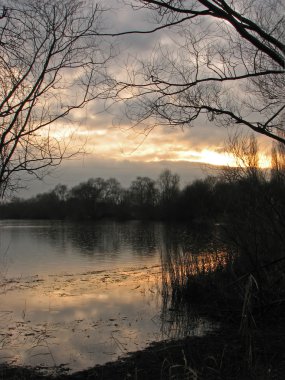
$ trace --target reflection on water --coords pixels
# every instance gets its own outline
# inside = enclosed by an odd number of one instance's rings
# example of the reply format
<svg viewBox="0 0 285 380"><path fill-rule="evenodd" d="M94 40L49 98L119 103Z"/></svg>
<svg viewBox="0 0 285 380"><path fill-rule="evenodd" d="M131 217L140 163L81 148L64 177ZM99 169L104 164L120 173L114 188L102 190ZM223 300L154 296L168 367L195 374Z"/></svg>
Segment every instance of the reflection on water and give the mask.
<svg viewBox="0 0 285 380"><path fill-rule="evenodd" d="M18 364L52 366L64 364L73 371L114 360L123 354L143 348L152 341L181 337L187 335L202 335L211 328L209 323L182 309L172 310L161 287L161 277L160 254L186 244L198 245L196 235L187 226L166 226L156 223L123 223L107 222L95 224L77 224L58 222L2 221L0 225L1 247L2 253L6 248L7 254L3 255L3 263L7 262L6 271L2 270L0 305L0 361Z"/></svg>
<svg viewBox="0 0 285 380"><path fill-rule="evenodd" d="M106 362L130 351L134 351L152 341L161 339L160 328L158 322L159 299L157 291L157 282L159 274L159 266L148 269L117 272L91 272L80 275L51 276L47 279L42 281L39 277L33 277L7 282L1 300L0 324L1 328L1 343L0 360L20 364L54 366L64 363L73 370L86 368L92 365Z"/></svg>
<svg viewBox="0 0 285 380"><path fill-rule="evenodd" d="M0 253L7 251L7 261L9 274L12 276L69 272L73 273L86 270L106 269L144 264L153 265L159 263L159 253L158 248L160 244L161 225L153 223L130 222L126 223L107 222L95 223L69 223L58 221L11 221L0 221Z"/></svg>

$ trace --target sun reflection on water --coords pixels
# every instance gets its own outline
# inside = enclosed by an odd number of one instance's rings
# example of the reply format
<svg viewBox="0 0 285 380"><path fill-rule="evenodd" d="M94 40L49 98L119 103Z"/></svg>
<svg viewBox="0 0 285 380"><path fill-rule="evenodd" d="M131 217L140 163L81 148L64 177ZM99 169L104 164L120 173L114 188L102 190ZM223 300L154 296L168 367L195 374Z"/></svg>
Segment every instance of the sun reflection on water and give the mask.
<svg viewBox="0 0 285 380"><path fill-rule="evenodd" d="M161 267L157 265L147 268L134 268L128 271L98 272L89 272L80 274L56 275L42 279L37 276L19 279L9 280L2 287L0 319L1 335L0 360L11 364L38 366L48 368L61 365L74 371L86 368L112 360L116 360L119 356L144 348L152 342L170 338L171 321L167 322L161 315L162 305L160 289ZM200 331L192 320L192 334L204 334L209 325ZM190 334L191 327L190 323L187 334Z"/></svg>
<svg viewBox="0 0 285 380"><path fill-rule="evenodd" d="M1 341L0 360L16 364L52 366L64 363L73 370L82 369L114 359L123 354L145 346L159 335L159 328L153 323L152 319L158 311L158 299L154 290L157 286L157 279L159 275L159 267L153 267L149 269L106 273L85 273L81 275L51 276L43 281L34 277L6 282L5 292L1 296Z"/></svg>

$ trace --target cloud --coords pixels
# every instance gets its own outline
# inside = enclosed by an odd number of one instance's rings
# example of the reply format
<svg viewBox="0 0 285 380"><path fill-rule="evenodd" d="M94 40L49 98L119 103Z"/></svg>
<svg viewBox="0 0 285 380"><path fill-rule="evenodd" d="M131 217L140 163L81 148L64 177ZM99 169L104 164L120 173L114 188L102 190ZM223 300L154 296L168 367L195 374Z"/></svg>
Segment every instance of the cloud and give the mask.
<svg viewBox="0 0 285 380"><path fill-rule="evenodd" d="M65 162L42 181L30 181L26 182L27 189L22 189L18 195L25 198L44 192L52 190L58 183L65 184L70 188L91 178L101 177L107 179L112 177L118 179L122 186L128 187L137 176L146 176L156 180L161 172L166 169L170 169L174 173L180 174L181 180L181 186L190 183L197 179L202 178L212 173L210 167L206 166L202 164L183 161L178 162L165 160L145 162L137 160L137 161L130 159L116 160L105 158L106 159L99 158L95 155L88 155L79 160L69 160Z"/></svg>
<svg viewBox="0 0 285 380"><path fill-rule="evenodd" d="M125 115L123 102L113 104L106 112L105 108L113 102L96 100L90 103L82 110L77 110L69 117L75 129L74 135L79 139L86 140L85 150L99 160L112 159L122 161L126 159L135 161L150 162L164 160L195 160L205 150L223 154L225 142L228 136L229 132L226 128L213 125L204 117L197 121L194 128L184 128L156 127L148 134L143 125L139 125L134 128L131 127L131 123ZM106 37L108 41L115 44L119 54L113 61L110 70L118 75L124 75L125 64L132 56L134 60L149 56L159 42L168 45L175 45L176 51L178 46L173 39L173 29L149 34L134 34L122 36L118 38ZM150 11L143 7L135 11L122 0L110 0L108 4L109 10L105 13L104 32L118 32L136 30L148 30L153 28L157 25ZM175 37L179 39L176 29L174 29Z"/></svg>
<svg viewBox="0 0 285 380"><path fill-rule="evenodd" d="M52 188L56 183L61 182L71 186L90 177L101 176L105 178L116 177L126 186L137 175L156 177L162 169L168 168L181 174L183 181L188 182L204 174L199 165L191 163L196 161L217 163L224 153L226 140L230 131L223 127L217 127L204 118L196 122L195 127L186 128L159 126L153 129L148 135L141 124L133 129L124 112L124 103L115 103L110 107L111 101L96 100L91 102L83 109L79 109L70 114L68 121L60 122L54 133L66 137L71 136L75 148L84 144L87 155L78 161L67 161L42 183L32 184L31 193ZM123 75L125 64L131 60L135 61L137 57L145 57L151 54L159 42L168 45L175 43L171 38L173 31L163 30L156 33L140 35L134 34L117 38L105 38L112 43L119 54L112 62L110 69L112 73ZM112 0L107 3L111 10L105 13L105 32L112 31L143 30L152 29L155 25L148 11L144 8L134 14L131 8L126 6L124 1ZM269 149L269 140L261 137L262 149Z"/></svg>

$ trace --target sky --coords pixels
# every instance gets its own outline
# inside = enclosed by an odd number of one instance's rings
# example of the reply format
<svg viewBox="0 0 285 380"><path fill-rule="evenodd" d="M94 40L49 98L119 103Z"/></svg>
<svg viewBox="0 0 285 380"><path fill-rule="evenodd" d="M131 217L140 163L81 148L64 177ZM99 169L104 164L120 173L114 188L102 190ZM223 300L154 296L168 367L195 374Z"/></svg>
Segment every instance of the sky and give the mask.
<svg viewBox="0 0 285 380"><path fill-rule="evenodd" d="M42 181L28 181L23 184L27 187L19 192L19 196L28 197L40 192L52 190L56 184L61 183L71 187L92 177L117 178L123 186L127 186L138 176L147 176L156 179L161 171L167 168L180 175L182 184L190 183L194 180L216 172L211 169L209 165L226 165L229 161L228 155L224 152L226 140L231 132L227 128L215 126L206 120L202 120L193 128L172 128L165 126L157 126L147 136L141 127L132 128L127 118L123 116L123 105L115 104L105 111L102 103L94 101L89 103L84 109L76 110L70 117L71 122L61 121L53 130L54 135L66 139L71 139L76 146L80 147L84 145L84 154L70 160L65 161L55 170ZM159 43L168 45L175 44L172 33L164 30L152 34L123 36L112 41L117 55L109 68L112 73L120 77L125 75L125 67L127 62L133 62L141 57L151 56ZM135 13L119 0L110 0L105 3L112 8L105 14L105 31L117 32L136 29L145 30L154 27L150 15L145 10ZM270 139L259 138L263 150L268 151L271 145Z"/></svg>

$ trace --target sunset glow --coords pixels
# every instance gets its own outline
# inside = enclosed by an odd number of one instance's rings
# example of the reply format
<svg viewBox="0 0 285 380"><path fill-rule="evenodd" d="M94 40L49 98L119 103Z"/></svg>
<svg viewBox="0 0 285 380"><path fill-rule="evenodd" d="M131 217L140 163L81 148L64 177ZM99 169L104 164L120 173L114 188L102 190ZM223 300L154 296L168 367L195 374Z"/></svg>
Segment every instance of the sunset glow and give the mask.
<svg viewBox="0 0 285 380"><path fill-rule="evenodd" d="M227 166L225 165L233 166L235 165L235 161L233 157L230 155L226 153L220 153L213 150L205 149L201 151L200 151L179 152L179 154L183 160L187 160L193 162L205 163L208 164L222 166Z"/></svg>
<svg viewBox="0 0 285 380"><path fill-rule="evenodd" d="M82 146L87 155L95 160L114 160L114 162L124 162L125 160L142 164L171 162L174 165L182 162L218 166L228 166L233 167L240 166L244 166L244 163L238 160L231 154L225 151L226 144L223 130L219 129L211 134L206 133L200 128L188 129L182 130L178 128L155 127L149 134L145 134L140 128L133 128L127 124L118 126L114 126L111 122L101 115L90 114L86 115L84 111L78 109L75 120L65 124L59 121L54 129L42 131L42 133L48 133L57 139L69 139L71 146ZM259 168L269 168L271 164L270 154L268 152L269 147L267 141L260 140Z"/></svg>
<svg viewBox="0 0 285 380"><path fill-rule="evenodd" d="M125 131L119 128L113 127L101 127L88 129L84 126L72 127L64 126L61 126L52 132L54 137L59 138L68 136L72 137L73 144L84 140L85 150L87 154L105 159L112 159L118 161L130 160L134 162L148 163L155 162L183 162L198 163L219 166L243 166L244 164L240 162L231 154L223 150L223 145L207 144L207 141L192 141L186 138L178 131L170 136L161 128L153 131L147 136L135 133L131 130ZM259 167L268 169L271 165L270 157L262 151L259 156Z"/></svg>

